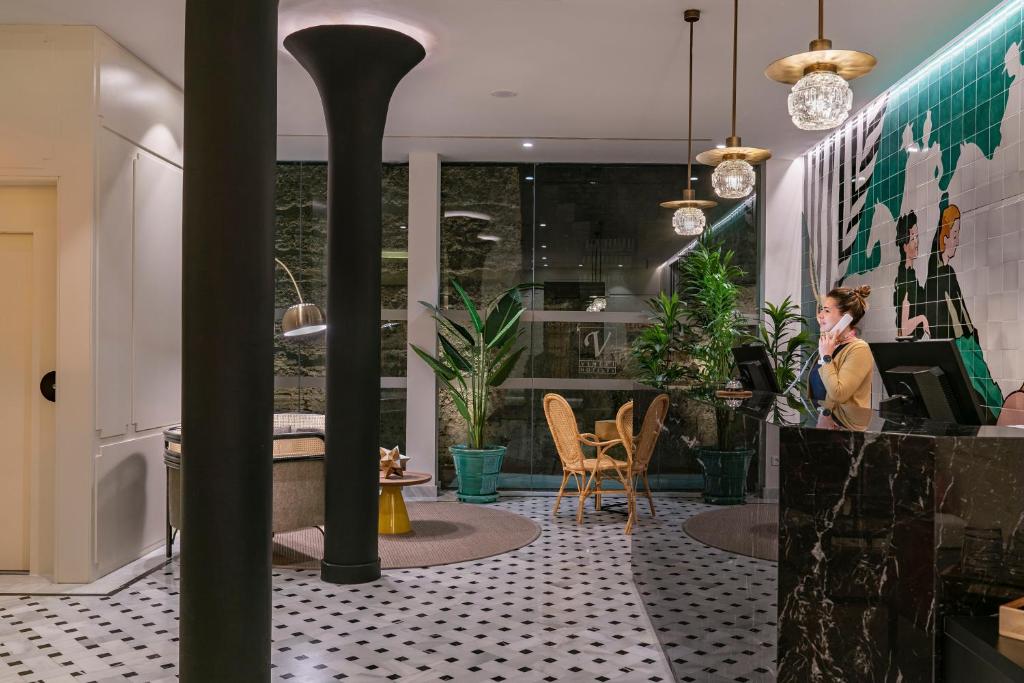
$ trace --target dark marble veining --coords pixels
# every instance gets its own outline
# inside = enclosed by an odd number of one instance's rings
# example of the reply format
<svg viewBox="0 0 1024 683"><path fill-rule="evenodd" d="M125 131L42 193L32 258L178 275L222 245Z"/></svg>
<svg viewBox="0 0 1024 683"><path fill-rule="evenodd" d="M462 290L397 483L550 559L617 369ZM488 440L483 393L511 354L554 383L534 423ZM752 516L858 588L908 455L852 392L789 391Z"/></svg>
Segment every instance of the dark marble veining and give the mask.
<svg viewBox="0 0 1024 683"><path fill-rule="evenodd" d="M1024 595L1024 429L968 426L889 416L849 407L811 405L796 398L757 394L746 400L727 402L706 391L671 391L674 417L668 426L670 443L694 443L699 437L702 413L729 412L738 439L750 434L750 421L778 426L780 501L777 656L779 681L934 681L942 679L941 622L948 615L992 614L1002 602Z"/></svg>

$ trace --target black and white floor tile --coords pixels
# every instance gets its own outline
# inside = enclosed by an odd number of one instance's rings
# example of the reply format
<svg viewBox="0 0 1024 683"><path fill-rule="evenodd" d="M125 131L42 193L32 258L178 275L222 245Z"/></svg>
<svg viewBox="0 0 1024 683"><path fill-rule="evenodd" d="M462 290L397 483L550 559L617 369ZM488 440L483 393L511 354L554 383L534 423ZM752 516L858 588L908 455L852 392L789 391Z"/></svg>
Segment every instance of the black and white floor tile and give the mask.
<svg viewBox="0 0 1024 683"><path fill-rule="evenodd" d="M457 565L389 571L376 583L345 587L322 584L314 570L274 571L274 681L386 681L474 683L478 681L765 681L774 668L774 597L774 569L771 563L733 556L684 537L680 524L685 517L708 507L683 499L657 498L659 517L652 521L641 503L642 518L632 540L658 552L645 553L634 584L630 540L622 534L623 516L588 510L584 527L574 524L575 501L564 503L557 519L550 518L552 498L506 498L497 505L538 520L544 532L533 544L502 556ZM176 681L178 564L174 561L110 596L0 596L0 682ZM666 648L676 676L669 670L662 646ZM652 612L649 619L637 589Z"/></svg>

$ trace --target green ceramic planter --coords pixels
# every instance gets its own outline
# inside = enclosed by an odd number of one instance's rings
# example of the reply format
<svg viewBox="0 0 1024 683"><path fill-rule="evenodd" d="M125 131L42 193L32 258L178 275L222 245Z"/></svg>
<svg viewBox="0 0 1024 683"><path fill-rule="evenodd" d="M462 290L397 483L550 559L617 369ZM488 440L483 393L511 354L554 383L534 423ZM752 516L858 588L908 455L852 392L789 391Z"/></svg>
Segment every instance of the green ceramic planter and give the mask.
<svg viewBox="0 0 1024 683"><path fill-rule="evenodd" d="M724 451L700 447L697 451L697 458L704 471L705 482L703 496L705 502L718 505L733 505L744 504L747 473L754 451L749 449L739 449L731 451Z"/></svg>
<svg viewBox="0 0 1024 683"><path fill-rule="evenodd" d="M497 488L498 478L507 448L503 446L493 446L483 449L471 449L461 445L448 447L453 458L458 481L457 497L460 501L470 503L491 503L498 500Z"/></svg>

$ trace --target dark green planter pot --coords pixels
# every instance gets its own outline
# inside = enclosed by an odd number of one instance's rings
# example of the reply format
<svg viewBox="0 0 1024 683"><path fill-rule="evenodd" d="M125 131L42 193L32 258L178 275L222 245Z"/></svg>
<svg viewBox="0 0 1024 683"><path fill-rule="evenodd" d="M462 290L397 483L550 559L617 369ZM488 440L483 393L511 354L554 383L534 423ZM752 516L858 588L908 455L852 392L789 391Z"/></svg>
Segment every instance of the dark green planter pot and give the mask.
<svg viewBox="0 0 1024 683"><path fill-rule="evenodd" d="M698 448L697 458L704 471L705 482L703 494L704 502L719 505L733 505L744 504L747 473L754 451L749 449L739 449L731 451L725 451L703 448Z"/></svg>
<svg viewBox="0 0 1024 683"><path fill-rule="evenodd" d="M458 483L457 497L460 501L470 503L491 503L498 500L497 488L498 478L506 451L505 446L494 446L483 449L469 449L463 445L449 446L449 451L453 457Z"/></svg>

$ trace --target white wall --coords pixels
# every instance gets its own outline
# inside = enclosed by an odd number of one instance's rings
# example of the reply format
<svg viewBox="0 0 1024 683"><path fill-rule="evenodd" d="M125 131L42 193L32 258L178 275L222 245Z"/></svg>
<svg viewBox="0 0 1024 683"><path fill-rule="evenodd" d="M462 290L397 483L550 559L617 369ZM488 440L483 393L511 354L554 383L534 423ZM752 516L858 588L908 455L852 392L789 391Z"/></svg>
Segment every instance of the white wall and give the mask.
<svg viewBox="0 0 1024 683"><path fill-rule="evenodd" d="M765 236L763 248L764 259L762 269L764 300L776 304L781 303L787 296L791 296L794 303L799 304L801 299L801 231L804 172L803 159L773 159L766 161L764 181L766 202L765 207Z"/></svg>
<svg viewBox="0 0 1024 683"><path fill-rule="evenodd" d="M182 93L94 27L1 26L0 41L0 180L15 183L36 178L56 179L58 191L57 358L56 450L51 482L43 481L33 506L35 519L44 521L32 536L32 571L65 582L87 582L131 560L163 538L163 472L157 422L176 423L179 386L165 386L168 376L180 376L180 354L173 345L147 349L141 360L152 359L162 372L155 376L138 371L138 337L152 332L152 319L135 321L134 311L152 311L156 303L166 309L180 283L180 257L166 246L180 243L180 219L169 207L179 206L183 105ZM166 398L157 418L147 420L148 430L136 431L131 416L125 421L123 410L140 391ZM142 159L154 176L161 210L147 214L147 203L136 204L136 166ZM137 263L134 247L141 230L150 245L155 240L166 254L158 263ZM180 304L160 320L168 339L180 338ZM165 287L139 286L132 275L141 268Z"/></svg>

